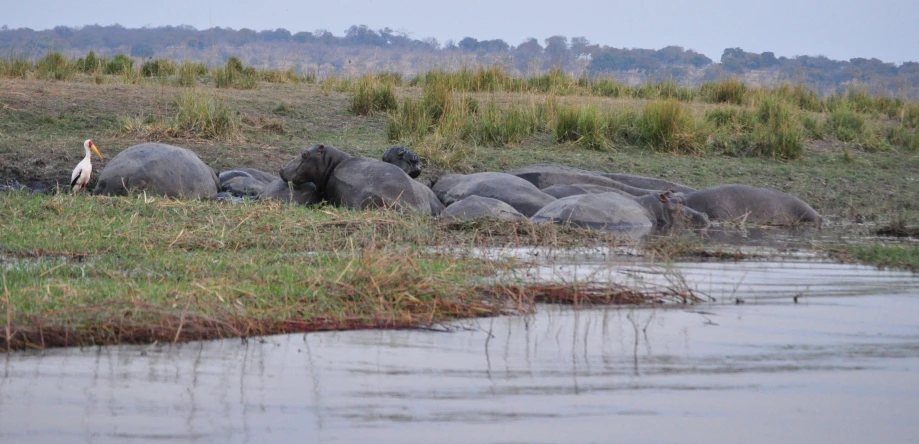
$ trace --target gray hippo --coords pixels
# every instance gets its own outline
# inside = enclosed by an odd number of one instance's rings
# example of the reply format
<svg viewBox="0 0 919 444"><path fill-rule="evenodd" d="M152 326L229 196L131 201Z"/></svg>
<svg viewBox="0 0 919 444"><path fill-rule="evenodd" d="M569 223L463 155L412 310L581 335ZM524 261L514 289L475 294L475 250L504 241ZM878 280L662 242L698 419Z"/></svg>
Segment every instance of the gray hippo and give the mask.
<svg viewBox="0 0 919 444"><path fill-rule="evenodd" d="M760 188L738 184L727 184L699 190L681 195L684 205L708 215L711 220L732 221L742 221L746 223L769 225L792 225L804 222L815 223L821 227L823 219L812 207L797 197L774 189Z"/></svg>
<svg viewBox="0 0 919 444"><path fill-rule="evenodd" d="M410 178L416 178L420 176L422 169L422 164L420 158L412 151L400 146L393 146L385 151L382 158L383 162L389 163L397 166L405 172Z"/></svg>
<svg viewBox="0 0 919 444"><path fill-rule="evenodd" d="M595 172L597 174L623 184L642 189L663 190L670 190L676 192L688 193L694 191L694 188L681 184L661 179L622 173L617 173Z"/></svg>
<svg viewBox="0 0 919 444"><path fill-rule="evenodd" d="M651 193L667 191L668 190L690 192L692 188L679 184L658 179L622 174L605 173L552 164L538 164L507 171L508 174L512 174L525 179L541 189L556 185L588 184L618 189L634 196L639 196ZM624 180L617 180L612 177L617 177Z"/></svg>
<svg viewBox="0 0 919 444"><path fill-rule="evenodd" d="M303 151L280 170L280 176L283 180L298 184L313 182L319 192L323 194L326 200L335 205L357 208L394 207L419 210L433 214L430 195L425 196L418 192L413 180L399 167L378 160L351 156L329 145L317 144Z"/></svg>
<svg viewBox="0 0 919 444"><path fill-rule="evenodd" d="M218 176L221 191L225 191L235 196L242 197L253 197L259 195L267 184L279 179L277 176L252 168L237 168L221 172Z"/></svg>
<svg viewBox="0 0 919 444"><path fill-rule="evenodd" d="M557 198L557 199L574 195L587 194L597 194L607 192L613 192L628 197L634 197L634 196L621 190L600 185L588 184L557 184L542 189L543 192Z"/></svg>
<svg viewBox="0 0 919 444"><path fill-rule="evenodd" d="M308 205L306 206L318 204L321 200L321 194L312 182L307 182L295 185L280 178L277 179L265 185L256 197L260 200L278 200L285 203Z"/></svg>
<svg viewBox="0 0 919 444"><path fill-rule="evenodd" d="M485 217L516 221L527 220L525 216L506 203L496 199L481 196L473 195L460 200L447 207L441 214L442 218L465 220Z"/></svg>
<svg viewBox="0 0 919 444"><path fill-rule="evenodd" d="M591 194L575 195L559 199L543 208L532 217L533 222L552 222L562 224L572 224L585 228L600 229L629 232L634 235L649 234L654 227L660 230L684 227L688 224L692 225L707 226L707 218L700 214L698 221L693 221L691 215L686 214L681 200L667 193L651 194L633 199L614 193Z"/></svg>
<svg viewBox="0 0 919 444"><path fill-rule="evenodd" d="M506 203L525 216L530 217L547 204L557 199L541 191L532 184L525 180L509 174L496 172L482 172L467 175L453 174L441 177L434 185L432 189L439 199L448 207L454 203L467 197L475 195L496 199Z"/></svg>
<svg viewBox="0 0 919 444"><path fill-rule="evenodd" d="M133 189L146 191L150 193L172 197L212 199L216 197L219 187L218 177L212 168L208 166L193 152L184 148L158 143L146 143L133 146L123 151L110 160L101 173L94 191L95 194L122 195Z"/></svg>
<svg viewBox="0 0 919 444"><path fill-rule="evenodd" d="M400 168L411 178L417 178L422 173L422 164L419 157L412 151L400 146L394 146L385 151L381 161L392 164ZM431 214L436 215L444 210L444 206L434 194L429 187L417 181L412 184L417 196L426 198L430 202Z"/></svg>

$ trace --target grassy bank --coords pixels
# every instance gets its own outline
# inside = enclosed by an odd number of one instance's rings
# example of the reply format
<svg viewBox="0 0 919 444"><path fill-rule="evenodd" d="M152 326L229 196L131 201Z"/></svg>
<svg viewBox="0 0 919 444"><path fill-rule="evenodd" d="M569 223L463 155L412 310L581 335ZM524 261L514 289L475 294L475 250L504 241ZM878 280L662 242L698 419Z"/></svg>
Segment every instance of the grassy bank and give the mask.
<svg viewBox="0 0 919 444"><path fill-rule="evenodd" d="M268 203L228 205L212 202L182 202L136 196L119 198L61 195L49 197L18 193L1 193L0 218L6 222L0 233L0 347L11 349L59 346L184 340L334 329L419 326L460 318L530 310L536 300L633 303L668 298L682 303L692 296L667 291L643 293L634 289L544 285L494 277L520 265L512 260L490 260L447 252L475 247L533 245L548 247L607 245L616 242L614 236L548 225L438 222L426 217L386 212L341 211L335 208L313 209Z"/></svg>

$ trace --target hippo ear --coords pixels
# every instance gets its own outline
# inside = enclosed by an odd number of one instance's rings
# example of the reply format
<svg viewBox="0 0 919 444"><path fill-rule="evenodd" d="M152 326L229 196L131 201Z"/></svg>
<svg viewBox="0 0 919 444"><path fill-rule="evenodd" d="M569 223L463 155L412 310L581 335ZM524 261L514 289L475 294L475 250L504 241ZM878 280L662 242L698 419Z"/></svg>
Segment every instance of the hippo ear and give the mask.
<svg viewBox="0 0 919 444"><path fill-rule="evenodd" d="M318 146L316 152L319 155L324 155L325 150L325 146L321 144L319 145Z"/></svg>
<svg viewBox="0 0 919 444"><path fill-rule="evenodd" d="M659 200L663 203L668 203L669 199L668 198L667 193L660 193L658 197L659 197Z"/></svg>

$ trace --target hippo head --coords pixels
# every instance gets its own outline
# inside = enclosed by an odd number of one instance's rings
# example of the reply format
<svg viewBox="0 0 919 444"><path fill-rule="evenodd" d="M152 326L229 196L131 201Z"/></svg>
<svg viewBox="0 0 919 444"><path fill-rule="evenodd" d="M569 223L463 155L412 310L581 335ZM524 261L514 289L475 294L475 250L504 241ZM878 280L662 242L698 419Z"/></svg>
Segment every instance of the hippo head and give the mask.
<svg viewBox="0 0 919 444"><path fill-rule="evenodd" d="M388 163L398 166L401 169L411 178L416 178L421 174L422 164L418 156L412 151L400 146L393 146L386 151L382 157L382 161Z"/></svg>
<svg viewBox="0 0 919 444"><path fill-rule="evenodd" d="M662 217L665 227L681 229L686 227L701 228L706 228L710 226L710 220L706 214L683 205L682 193L675 193L671 191L667 191L658 195L659 200L663 206Z"/></svg>
<svg viewBox="0 0 919 444"><path fill-rule="evenodd" d="M302 150L301 153L281 169L279 174L282 179L297 185L312 182L318 187L322 186L326 183L332 168L330 151L335 150L322 144L318 144L306 149Z"/></svg>
<svg viewBox="0 0 919 444"><path fill-rule="evenodd" d="M667 230L674 229L679 230L687 227L702 228L707 228L710 224L709 219L707 215L692 209L683 205L682 197L677 193L667 191L656 196L661 206L659 211L657 211L658 217L657 224L659 228Z"/></svg>

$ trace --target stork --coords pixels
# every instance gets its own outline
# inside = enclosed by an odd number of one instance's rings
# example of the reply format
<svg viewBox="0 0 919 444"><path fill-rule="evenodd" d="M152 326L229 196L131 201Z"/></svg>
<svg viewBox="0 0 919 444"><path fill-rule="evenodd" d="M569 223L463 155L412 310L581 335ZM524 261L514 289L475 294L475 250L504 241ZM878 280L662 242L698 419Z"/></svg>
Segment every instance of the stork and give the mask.
<svg viewBox="0 0 919 444"><path fill-rule="evenodd" d="M96 153L101 160L103 157L91 139L88 139L84 142L85 156L78 164L74 170L71 177L71 183L72 191L76 192L84 189L89 182L92 170L91 157L92 152Z"/></svg>

